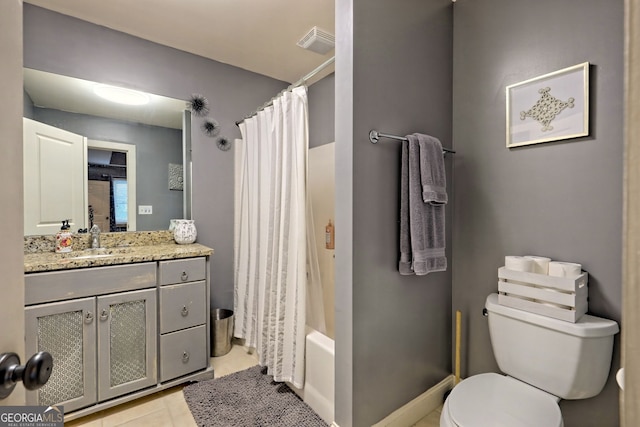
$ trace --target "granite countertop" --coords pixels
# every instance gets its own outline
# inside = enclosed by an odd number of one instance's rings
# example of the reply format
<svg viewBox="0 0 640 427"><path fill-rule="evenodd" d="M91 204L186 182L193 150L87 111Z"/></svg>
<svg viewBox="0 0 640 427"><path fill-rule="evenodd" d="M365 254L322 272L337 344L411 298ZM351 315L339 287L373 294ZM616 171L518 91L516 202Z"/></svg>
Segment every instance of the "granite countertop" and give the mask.
<svg viewBox="0 0 640 427"><path fill-rule="evenodd" d="M164 231L153 232L104 233L101 248L96 250L88 248L86 236L78 236L77 243L74 237L74 251L66 253L54 253L53 248L53 241L52 236L25 236L24 273L52 271L103 266L185 258L201 256L209 256L213 254L213 249L197 243L180 245L173 242L171 233Z"/></svg>

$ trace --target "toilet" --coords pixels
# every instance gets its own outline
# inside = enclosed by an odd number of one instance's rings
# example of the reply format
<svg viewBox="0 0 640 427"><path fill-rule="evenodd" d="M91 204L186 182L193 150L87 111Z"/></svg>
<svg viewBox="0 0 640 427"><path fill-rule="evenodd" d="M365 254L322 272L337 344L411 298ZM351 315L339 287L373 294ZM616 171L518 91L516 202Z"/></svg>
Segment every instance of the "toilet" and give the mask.
<svg viewBox="0 0 640 427"><path fill-rule="evenodd" d="M584 399L598 395L608 379L612 355L614 335L619 332L618 324L614 321L584 314L575 324L498 304L498 294L490 294L486 301L491 342L498 366L505 375L494 373L484 373L467 378L454 387L444 403L440 420L440 427L564 427L559 405L560 399Z"/></svg>

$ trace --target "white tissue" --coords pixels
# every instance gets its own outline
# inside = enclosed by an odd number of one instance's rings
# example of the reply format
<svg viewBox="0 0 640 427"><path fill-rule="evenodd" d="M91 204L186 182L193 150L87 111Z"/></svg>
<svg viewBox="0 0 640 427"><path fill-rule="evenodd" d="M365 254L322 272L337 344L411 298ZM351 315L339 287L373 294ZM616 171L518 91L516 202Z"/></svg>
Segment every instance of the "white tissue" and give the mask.
<svg viewBox="0 0 640 427"><path fill-rule="evenodd" d="M555 261L551 261L548 266L548 273L550 276L561 277L573 277L578 276L582 273L582 268L581 264L564 262Z"/></svg>
<svg viewBox="0 0 640 427"><path fill-rule="evenodd" d="M527 272L533 272L533 260L531 259L520 256L505 256L505 268L516 271Z"/></svg>
<svg viewBox="0 0 640 427"><path fill-rule="evenodd" d="M532 272L539 274L547 275L549 270L549 264L552 259L544 257L536 256L526 256L523 258L531 259L533 262L533 268Z"/></svg>

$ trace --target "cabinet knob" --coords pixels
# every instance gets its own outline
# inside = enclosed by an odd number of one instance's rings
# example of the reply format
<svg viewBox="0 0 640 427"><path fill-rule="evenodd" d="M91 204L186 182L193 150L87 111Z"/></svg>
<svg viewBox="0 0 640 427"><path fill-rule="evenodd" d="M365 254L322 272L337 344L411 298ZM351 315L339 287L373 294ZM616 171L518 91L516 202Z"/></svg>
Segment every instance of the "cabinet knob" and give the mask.
<svg viewBox="0 0 640 427"><path fill-rule="evenodd" d="M184 363L188 363L190 357L189 353L185 351L182 356L182 362Z"/></svg>
<svg viewBox="0 0 640 427"><path fill-rule="evenodd" d="M189 276L187 275L189 274L185 271L183 271L181 275L181 280L183 281L187 281Z"/></svg>
<svg viewBox="0 0 640 427"><path fill-rule="evenodd" d="M87 311L84 318L84 322L88 324L92 323L94 316L92 312L88 311L88 313Z"/></svg>
<svg viewBox="0 0 640 427"><path fill-rule="evenodd" d="M26 390L34 390L38 389L47 383L52 372L53 364L53 357L47 352L38 352L31 357L24 366L20 364L20 359L16 353L4 353L0 354L0 372L4 373L0 377L0 400L8 397L14 389L17 382L22 381Z"/></svg>
<svg viewBox="0 0 640 427"><path fill-rule="evenodd" d="M109 317L109 313L107 309L102 309L100 316L100 320L102 321L106 321Z"/></svg>
<svg viewBox="0 0 640 427"><path fill-rule="evenodd" d="M188 308L184 305L181 311L182 316L184 317L188 316L189 312Z"/></svg>

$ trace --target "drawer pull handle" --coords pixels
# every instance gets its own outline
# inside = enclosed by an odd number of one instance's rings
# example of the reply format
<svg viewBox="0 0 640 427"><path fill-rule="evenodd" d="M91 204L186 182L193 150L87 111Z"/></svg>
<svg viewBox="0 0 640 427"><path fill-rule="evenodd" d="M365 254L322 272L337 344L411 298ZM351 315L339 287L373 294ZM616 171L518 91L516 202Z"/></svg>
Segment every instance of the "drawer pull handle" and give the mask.
<svg viewBox="0 0 640 427"><path fill-rule="evenodd" d="M107 309L103 309L101 312L100 316L100 320L102 321L106 321L109 317L109 313Z"/></svg>
<svg viewBox="0 0 640 427"><path fill-rule="evenodd" d="M181 275L181 280L183 281L187 281L189 276L187 275L189 274L185 271L183 271Z"/></svg>
<svg viewBox="0 0 640 427"><path fill-rule="evenodd" d="M183 307L181 311L182 316L184 317L188 316L189 312L188 308L185 306L187 305L183 306Z"/></svg>
<svg viewBox="0 0 640 427"><path fill-rule="evenodd" d="M182 362L184 363L188 363L190 357L189 353L185 351L182 356Z"/></svg>
<svg viewBox="0 0 640 427"><path fill-rule="evenodd" d="M94 316L92 312L88 311L85 315L84 320L84 322L88 324L92 323Z"/></svg>

